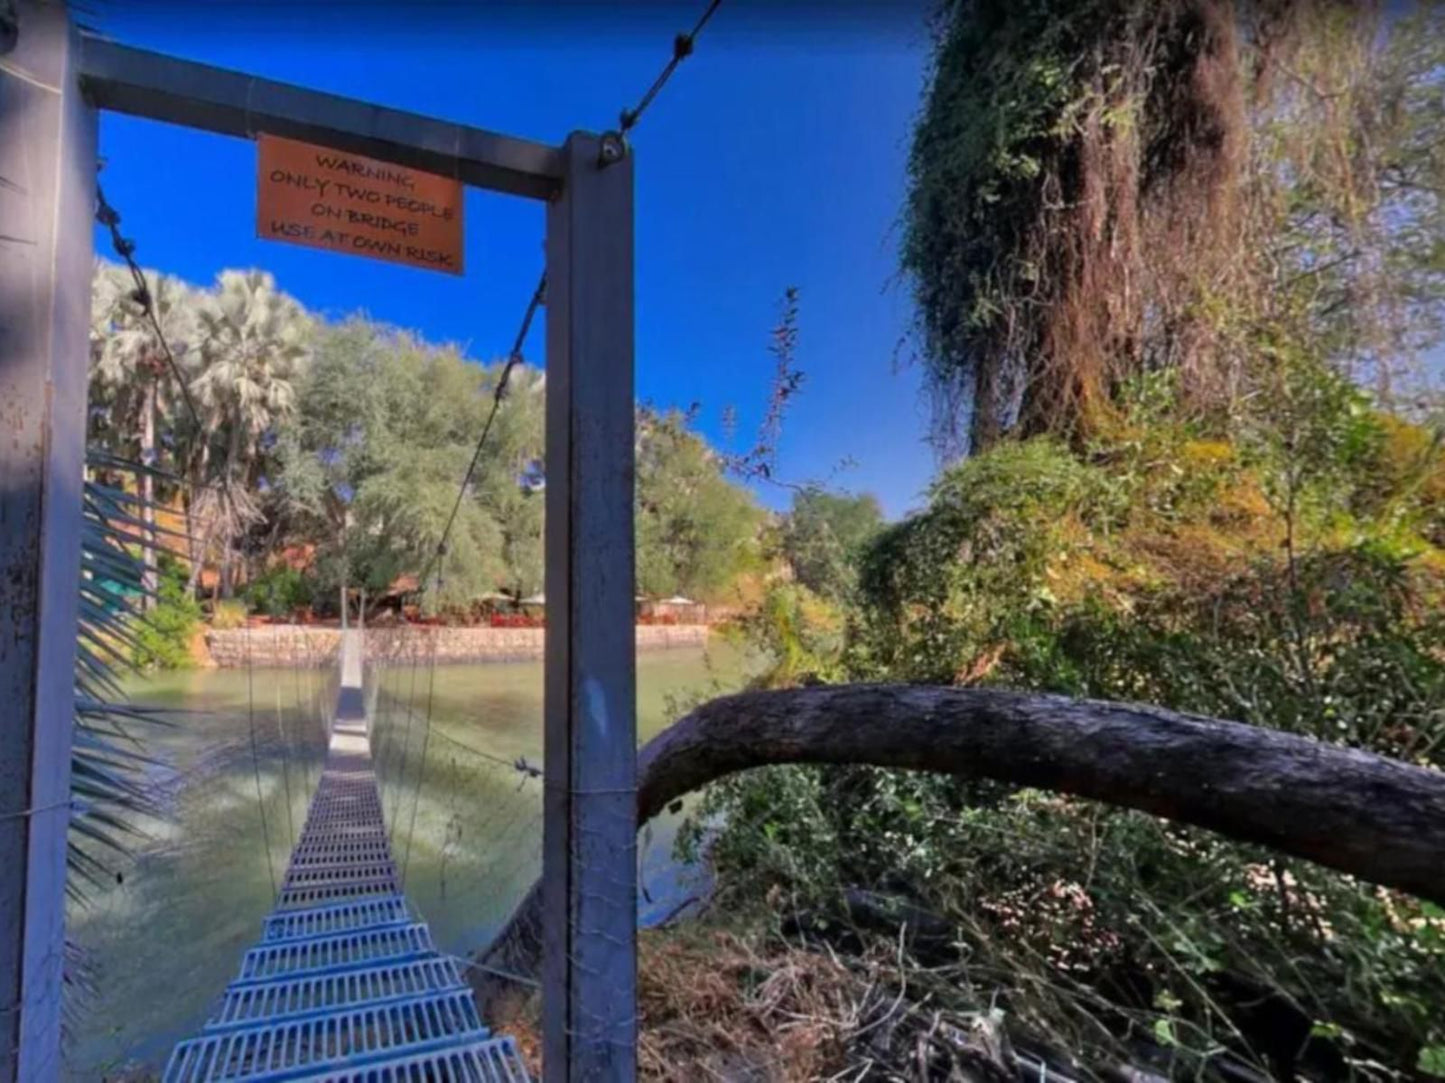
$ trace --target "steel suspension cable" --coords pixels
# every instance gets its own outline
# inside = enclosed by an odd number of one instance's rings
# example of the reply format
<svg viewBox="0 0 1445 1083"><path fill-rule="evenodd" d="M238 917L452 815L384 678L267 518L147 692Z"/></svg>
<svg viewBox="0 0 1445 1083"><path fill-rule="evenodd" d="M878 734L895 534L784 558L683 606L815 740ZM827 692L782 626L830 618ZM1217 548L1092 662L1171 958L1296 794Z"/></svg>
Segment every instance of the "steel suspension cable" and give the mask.
<svg viewBox="0 0 1445 1083"><path fill-rule="evenodd" d="M439 565L447 550L447 543L464 499L481 459L482 453L506 393L512 371L523 359L522 348L538 308L543 304L546 287L546 275L544 270L528 304L512 348L494 389L491 406L440 539L419 581L419 588L424 593L433 568L437 569L440 583L441 569Z"/></svg>
<svg viewBox="0 0 1445 1083"><path fill-rule="evenodd" d="M451 533L482 456L487 440L506 394L508 382L515 367L523 361L523 348L538 308L545 303L547 275L544 269L525 309L520 326L493 393L492 403L438 543L430 557L419 580L418 593L425 594L433 570L437 570L437 585L441 586L444 569L442 565ZM623 137L634 128L682 62L694 52L697 37L706 26L720 5L722 0L710 0L691 32L678 34L674 39L672 55L634 108L622 110L619 118L620 132ZM435 676L435 642L433 638L428 680L427 709L420 764L417 771L410 826L408 830L402 876L404 885L415 827L420 790L427 768L427 749L431 728L432 694ZM411 720L409 710L408 735Z"/></svg>
<svg viewBox="0 0 1445 1083"><path fill-rule="evenodd" d="M679 33L675 38L672 57L634 108L623 110L620 117L620 129L624 134L634 127L682 62L693 53L696 39L721 4L721 0L711 0L690 33Z"/></svg>
<svg viewBox="0 0 1445 1083"><path fill-rule="evenodd" d="M121 219L119 213L107 201L98 179L96 185L97 208L95 217L97 221L108 229L115 252L127 265L135 287L131 296L143 309L149 320L163 354L180 390L192 423L198 430L202 428L198 413L185 378L164 335L155 306L154 298L143 272L134 258L135 242L121 234L119 227Z"/></svg>
<svg viewBox="0 0 1445 1083"><path fill-rule="evenodd" d="M481 455L505 394L509 379L515 366L523 361L523 347L538 308L545 303L547 276L544 269L527 305L518 331L494 392L492 404L438 544L419 581L419 591L425 592L431 573L445 555L447 543L466 493L481 459ZM684 60L693 54L697 38L720 6L722 0L711 0L690 32L679 33L674 39L672 56L634 107L622 110L619 120L620 131L624 135L634 128Z"/></svg>

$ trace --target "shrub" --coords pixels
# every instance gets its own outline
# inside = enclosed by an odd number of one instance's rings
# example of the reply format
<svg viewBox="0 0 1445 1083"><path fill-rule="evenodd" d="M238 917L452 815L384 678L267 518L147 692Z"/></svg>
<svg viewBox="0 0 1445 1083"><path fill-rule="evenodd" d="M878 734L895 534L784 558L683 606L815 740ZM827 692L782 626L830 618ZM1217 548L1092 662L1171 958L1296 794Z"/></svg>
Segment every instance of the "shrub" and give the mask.
<svg viewBox="0 0 1445 1083"><path fill-rule="evenodd" d="M944 472L926 510L886 530L863 561L860 604L843 613L841 636L808 635L798 599L779 589L740 628L777 661L768 681L791 684L804 676L987 684L1152 704L1291 731L1437 768L1445 764L1445 641L1443 556L1412 528L1438 514L1413 466L1398 475L1356 468L1361 448L1374 455L1379 425L1331 399L1306 448L1205 440L1158 426L1134 426L1125 439L1074 450L1045 439L1001 445ZM1434 1063L1445 1040L1445 912L1407 895L1134 812L1013 787L858 767L791 768L741 775L713 786L681 840L695 847L706 838L722 896L739 904L765 897L784 905L784 923L850 945L857 889L875 890L947 927L930 965L966 965L954 997L1005 1007L1017 1032L1103 1064L1152 1048L1166 1075L1187 1076L1231 1058L1271 1077L1341 1077L1373 1061L1405 1072ZM1401 459L1420 462L1434 443L1416 433Z"/></svg>
<svg viewBox="0 0 1445 1083"><path fill-rule="evenodd" d="M201 606L186 590L186 574L178 561L169 554L162 552L159 557L158 574L158 599L154 608L137 619L134 626L133 658L138 667L148 669L168 669L185 668L191 664L190 644L201 618Z"/></svg>
<svg viewBox="0 0 1445 1083"><path fill-rule="evenodd" d="M286 565L278 565L269 569L247 586L245 597L252 610L273 617L288 617L296 611L312 604L314 593L313 582L302 572Z"/></svg>
<svg viewBox="0 0 1445 1083"><path fill-rule="evenodd" d="M248 610L245 602L239 599L228 599L216 602L211 618L211 624L214 629L221 630L237 629L244 626L247 621Z"/></svg>

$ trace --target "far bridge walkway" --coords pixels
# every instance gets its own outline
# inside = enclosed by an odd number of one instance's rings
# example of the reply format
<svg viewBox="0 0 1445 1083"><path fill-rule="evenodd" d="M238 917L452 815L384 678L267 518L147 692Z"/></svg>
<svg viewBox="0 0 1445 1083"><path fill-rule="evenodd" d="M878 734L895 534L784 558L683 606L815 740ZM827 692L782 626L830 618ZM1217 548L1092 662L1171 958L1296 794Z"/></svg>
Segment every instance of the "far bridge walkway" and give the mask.
<svg viewBox="0 0 1445 1083"><path fill-rule="evenodd" d="M341 681L325 764L275 907L201 1034L176 1046L163 1075L164 1083L210 1083L214 1081L323 1081L327 1083L526 1083L528 1078L511 1038L493 1036L481 1020L472 994L452 958L434 950L427 925L416 918L403 895L391 853L372 762L369 727L362 687L361 632L344 633L341 650Z"/></svg>

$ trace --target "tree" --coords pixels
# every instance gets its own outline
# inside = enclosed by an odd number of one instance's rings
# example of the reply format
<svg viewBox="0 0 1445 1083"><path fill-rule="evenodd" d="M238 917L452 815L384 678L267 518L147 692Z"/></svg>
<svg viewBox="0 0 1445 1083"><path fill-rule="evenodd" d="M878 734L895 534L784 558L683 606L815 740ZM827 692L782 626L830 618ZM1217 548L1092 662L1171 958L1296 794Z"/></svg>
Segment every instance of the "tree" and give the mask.
<svg viewBox="0 0 1445 1083"><path fill-rule="evenodd" d="M636 518L638 589L645 594L658 597L682 593L694 598L712 598L756 558L756 540L762 517L749 493L726 479L720 459L704 441L687 428L685 417L678 411L663 413L641 408L637 421Z"/></svg>
<svg viewBox="0 0 1445 1083"><path fill-rule="evenodd" d="M945 458L1016 432L1086 439L1116 423L1119 391L1145 372L1178 373L1182 406L1217 423L1267 397L1258 382L1281 343L1354 375L1369 373L1382 395L1395 384L1399 360L1438 334L1445 283L1438 254L1445 239L1445 157L1439 153L1440 91L1445 79L1445 13L1431 4L1389 23L1378 5L1226 3L1221 0L1092 0L1081 4L1055 0L952 0L941 5L931 83L914 134L902 261L918 302L920 343L936 411L935 439Z"/></svg>
<svg viewBox="0 0 1445 1083"><path fill-rule="evenodd" d="M218 537L222 546L220 592L230 595L236 540L262 517L255 493L262 440L290 417L295 408L294 384L309 360L312 323L298 303L278 290L270 273L254 271L222 271L214 293L208 294L200 313L202 366L191 383L206 432L193 434L188 466L193 511L205 524L192 574L193 585L211 540Z"/></svg>
<svg viewBox="0 0 1445 1083"><path fill-rule="evenodd" d="M502 532L479 496L485 481L493 472L503 470L488 445L467 489L459 494L458 486L468 470L492 395L492 382L500 373L466 361L455 349L434 347L402 335L399 348L388 356L389 415L392 421L384 451L387 469L358 491L357 513L384 525L414 572L430 568L433 578L423 585L428 606L464 609L505 579ZM455 516L450 535L446 535L447 522ZM446 550L437 555L445 535ZM503 415L511 403L504 401Z"/></svg>
<svg viewBox="0 0 1445 1083"><path fill-rule="evenodd" d="M505 534L494 512L517 487L506 459L540 440L539 378L528 369L513 374L521 395L505 399L493 435L468 489L457 502L457 485L472 455L492 381L501 373L468 363L453 351L431 347L400 331L357 317L318 330L310 367L297 388L298 412L279 437L278 513L289 515L291 536L316 545L314 571L321 587L343 597L356 587L375 596L399 578L431 567L437 578L423 585L430 602L465 607L509 576ZM444 556L432 563L453 506L457 514ZM536 519L534 545L540 550L540 518Z"/></svg>
<svg viewBox="0 0 1445 1083"><path fill-rule="evenodd" d="M388 358L394 344L383 330L357 317L338 325L318 327L313 339L311 361L295 386L296 409L290 421L281 427L275 450L279 470L269 511L276 524L284 524L294 538L313 542L319 579L337 591L339 608L345 609L348 589L354 580L365 589L385 588L392 581L376 582L396 566L372 531L373 523L357 521L354 506L359 490L388 467L383 453L391 439L388 414Z"/></svg>
<svg viewBox="0 0 1445 1083"><path fill-rule="evenodd" d="M152 609L158 588L155 526L157 470L171 464L160 448L175 446L177 426L175 415L182 394L146 309L136 300L134 279L127 268L100 260L96 265L92 291L91 370L90 376L91 436L93 445L136 465L134 473L141 501L138 511L151 544L143 546L142 606ZM144 272L165 344L182 370L194 365L200 293L179 279L154 272Z"/></svg>
<svg viewBox="0 0 1445 1083"><path fill-rule="evenodd" d="M542 467L545 449L545 373L524 365L514 368L490 438L485 463L480 464L476 488L477 498L496 523L502 535L502 560L506 570L502 587L516 599L536 594L543 589L543 529L545 476ZM501 363L490 367L486 380L491 387L501 375Z"/></svg>
<svg viewBox="0 0 1445 1083"><path fill-rule="evenodd" d="M794 494L792 508L781 529L782 550L798 581L814 592L835 601L842 600L850 593L856 581L857 561L884 525L881 506L871 493L854 496L811 488Z"/></svg>
<svg viewBox="0 0 1445 1083"><path fill-rule="evenodd" d="M314 548L313 585L340 599L356 588L375 595L406 575L432 574L422 588L428 605L462 610L500 588L519 598L543 587L545 374L525 365L513 366L475 470L468 471L505 367L499 361L486 366L359 315L335 324L312 319L263 272L223 271L211 293L191 291L173 279L158 279L155 288L162 322L201 415L197 426L181 408L173 376L157 368L151 329L127 300L126 279L116 270L98 276L95 293L93 430L120 451L153 444L183 482L191 550L189 593L216 548L221 560L220 593L233 590L237 562L265 563L282 542ZM762 518L749 493L725 480L723 463L677 414L639 413L638 515L640 580L656 594L715 594L755 557ZM153 388L158 440L146 435L144 397ZM457 486L464 475L471 478L459 501ZM437 552L450 520L445 552Z"/></svg>
<svg viewBox="0 0 1445 1083"><path fill-rule="evenodd" d="M876 684L745 692L710 700L649 741L639 755L636 817L639 828L683 796L737 772L778 764L868 764L919 772L986 778L1083 796L1154 813L1248 842L1255 842L1445 904L1445 784L1438 772L1251 726L1130 705L995 690ZM541 896L539 880L483 953L483 960L510 972L532 973L540 962Z"/></svg>

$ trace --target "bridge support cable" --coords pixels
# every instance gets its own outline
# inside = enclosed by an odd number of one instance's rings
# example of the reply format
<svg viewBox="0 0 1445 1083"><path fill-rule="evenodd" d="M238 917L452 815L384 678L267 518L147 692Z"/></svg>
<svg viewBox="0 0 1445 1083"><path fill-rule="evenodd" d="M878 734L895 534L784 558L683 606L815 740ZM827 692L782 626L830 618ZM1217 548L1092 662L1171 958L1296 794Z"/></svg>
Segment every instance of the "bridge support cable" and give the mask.
<svg viewBox="0 0 1445 1083"><path fill-rule="evenodd" d="M363 633L348 630L341 639L341 675L324 767L272 914L264 920L260 942L247 953L202 1033L177 1045L162 1075L164 1083L319 1081L327 1083L367 1083L371 1081L452 1080L462 1083L526 1083L528 1077L511 1038L494 1036L484 1024L456 960L435 950L427 925L417 919L400 890L373 769L362 673Z"/></svg>
<svg viewBox="0 0 1445 1083"><path fill-rule="evenodd" d="M486 722L457 711L458 703L445 699L445 667L438 659L429 724L424 689L414 711L417 724L404 777L398 778L401 765L399 746L406 724L405 711L380 707L372 722L372 740L396 857L402 860L409 842L414 851L410 863L401 860L403 891L413 900L427 906L442 905L463 927L449 930L450 948L477 948L505 923L541 870L542 774L536 748L504 755L480 747L468 737ZM372 656L427 660L432 652L430 631L410 627L398 635L395 645L368 644ZM404 705L409 674L393 670L391 684L398 708ZM399 822L392 822L393 796L398 795ZM509 743L517 738L503 729L498 738ZM415 809L415 828L408 828Z"/></svg>
<svg viewBox="0 0 1445 1083"><path fill-rule="evenodd" d="M410 862L413 836L415 831L422 784L425 778L432 725L432 712L434 699L436 658L436 636L435 632L429 637L430 643L425 723L420 754L420 761L415 777L411 815L407 835L402 867L402 882L404 886Z"/></svg>
<svg viewBox="0 0 1445 1083"><path fill-rule="evenodd" d="M410 746L412 723L414 718L417 683L419 649L414 636L407 636L407 648L409 659L409 687L406 703L406 722L400 755L401 759L399 771L394 772L396 778L390 783L391 797L391 809L389 819L392 845L396 845L398 841L397 832L400 821L400 807L405 788L406 771L410 760ZM393 752L392 760L394 766L397 753ZM390 743L394 748L395 742L391 739Z"/></svg>
<svg viewBox="0 0 1445 1083"><path fill-rule="evenodd" d="M247 708L250 754L266 864L270 879L273 899L277 890L277 881L270 839L265 796L261 778L256 733L251 636L251 628L246 628L245 633L245 659L247 690Z"/></svg>
<svg viewBox="0 0 1445 1083"><path fill-rule="evenodd" d="M281 682L279 678L272 682L274 689L276 722L282 748L282 762L287 820L287 839L288 847L294 847L297 840L295 830L290 768L292 750L283 716L281 692ZM281 657L279 633L273 627L273 664L279 666ZM304 748L300 750L304 756L305 752Z"/></svg>

